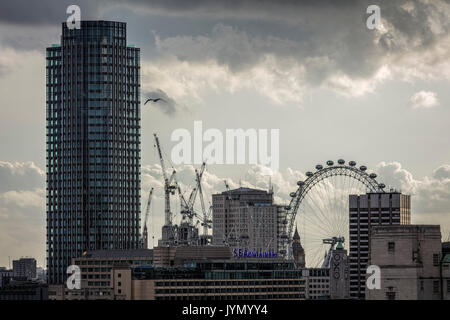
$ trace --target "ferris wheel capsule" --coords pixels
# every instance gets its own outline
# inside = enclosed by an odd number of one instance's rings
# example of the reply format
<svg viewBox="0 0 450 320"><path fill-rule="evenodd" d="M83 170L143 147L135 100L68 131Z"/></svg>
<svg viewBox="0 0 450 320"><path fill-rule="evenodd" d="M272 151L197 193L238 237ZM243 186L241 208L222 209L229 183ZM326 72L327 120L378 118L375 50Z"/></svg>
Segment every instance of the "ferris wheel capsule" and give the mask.
<svg viewBox="0 0 450 320"><path fill-rule="evenodd" d="M313 176L313 173L309 171L307 173L306 171L306 176L310 177Z"/></svg>
<svg viewBox="0 0 450 320"><path fill-rule="evenodd" d="M345 164L345 160L341 159L339 159L338 162L338 164L342 165Z"/></svg>
<svg viewBox="0 0 450 320"><path fill-rule="evenodd" d="M305 184L304 181L298 181L297 184L299 186L303 186Z"/></svg>
<svg viewBox="0 0 450 320"><path fill-rule="evenodd" d="M374 173L371 173L369 176L370 178L374 179L378 176Z"/></svg>
<svg viewBox="0 0 450 320"><path fill-rule="evenodd" d="M291 197L295 197L296 195L296 193L295 192L291 192L290 195Z"/></svg>
<svg viewBox="0 0 450 320"><path fill-rule="evenodd" d="M331 166L335 163L333 161L329 160L325 163L329 166Z"/></svg>
<svg viewBox="0 0 450 320"><path fill-rule="evenodd" d="M349 165L352 167L356 166L356 162L355 161L351 161L350 160Z"/></svg>
<svg viewBox="0 0 450 320"><path fill-rule="evenodd" d="M317 164L315 168L318 170L320 170L324 167L322 165L318 164L318 166Z"/></svg>
<svg viewBox="0 0 450 320"><path fill-rule="evenodd" d="M367 167L363 165L362 167L361 165L359 169L362 171L366 171L367 169Z"/></svg>
<svg viewBox="0 0 450 320"><path fill-rule="evenodd" d="M380 189L384 189L386 187L385 184L381 183L378 185Z"/></svg>

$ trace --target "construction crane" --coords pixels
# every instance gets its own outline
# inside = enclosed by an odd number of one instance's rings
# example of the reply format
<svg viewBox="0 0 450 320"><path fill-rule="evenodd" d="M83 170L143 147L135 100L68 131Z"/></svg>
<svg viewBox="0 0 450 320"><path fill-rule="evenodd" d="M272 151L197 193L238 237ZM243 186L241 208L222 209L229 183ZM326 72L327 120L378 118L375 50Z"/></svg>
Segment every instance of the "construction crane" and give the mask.
<svg viewBox="0 0 450 320"><path fill-rule="evenodd" d="M165 226L172 226L172 214L170 208L170 196L175 194L176 185L171 184L175 180L176 171L174 168L170 177L168 177L166 171L164 161L160 144L158 136L157 137L156 132L154 135L156 147L157 147L159 157L164 180L165 205Z"/></svg>
<svg viewBox="0 0 450 320"><path fill-rule="evenodd" d="M324 261L322 265L322 268L328 268L330 264L332 252L334 248L335 245L340 242L341 243L342 243L346 240L345 239L344 237L332 237L334 238L323 239L323 243L326 244L330 244L330 250L329 248L328 253L325 254Z"/></svg>
<svg viewBox="0 0 450 320"><path fill-rule="evenodd" d="M147 224L150 211L152 196L154 188L152 187L149 193L146 209L145 214L143 229L142 234L142 242L141 247L147 249L148 247L148 235Z"/></svg>
<svg viewBox="0 0 450 320"><path fill-rule="evenodd" d="M199 172L196 168L195 172L196 176L195 181L196 179L196 185L193 189L187 201L186 200L178 184L177 185L178 192L180 197L181 209L181 213L184 219L188 219L190 224L193 224L193 220L194 216L197 216L194 209L195 201L198 193L201 188L200 182L204 172L206 166L206 162L203 162Z"/></svg>

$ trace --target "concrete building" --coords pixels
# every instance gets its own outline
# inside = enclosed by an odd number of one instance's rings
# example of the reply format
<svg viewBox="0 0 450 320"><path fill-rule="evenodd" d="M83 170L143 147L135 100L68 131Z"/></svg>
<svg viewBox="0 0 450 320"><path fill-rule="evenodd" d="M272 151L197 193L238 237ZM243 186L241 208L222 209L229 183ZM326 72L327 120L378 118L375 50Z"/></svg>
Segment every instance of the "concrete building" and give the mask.
<svg viewBox="0 0 450 320"><path fill-rule="evenodd" d="M410 196L394 191L389 192L373 193L368 193L364 195L349 195L349 230L350 242L349 254L350 276L350 294L351 298L360 299L365 299L365 276L369 255L370 244L369 239L370 230L372 226L399 225L405 225L410 224L411 219Z"/></svg>
<svg viewBox="0 0 450 320"><path fill-rule="evenodd" d="M262 190L246 188L241 188L212 195L213 215L213 236L212 243L217 245L227 243L234 249L246 249L250 251L267 251L278 252L282 249L279 237L283 232L280 230L286 226L282 223L281 208L273 203L273 193Z"/></svg>
<svg viewBox="0 0 450 320"><path fill-rule="evenodd" d="M49 284L63 284L67 277L66 271L73 258L88 250L137 249L140 244L140 189L141 185L140 158L140 49L127 45L126 23L110 21L81 21L81 28L70 29L62 22L61 43L46 49L46 118L47 228L47 275Z"/></svg>
<svg viewBox="0 0 450 320"><path fill-rule="evenodd" d="M0 288L7 285L11 280L13 278L14 274L13 270L9 270L4 267L0 267Z"/></svg>
<svg viewBox="0 0 450 320"><path fill-rule="evenodd" d="M229 246L221 245L210 245L202 246L198 245L192 246L185 246L179 245L181 246L155 247L153 250L153 255L154 265L157 267L178 267L183 266L185 262L194 260L198 261L211 260L223 260L232 258L231 248Z"/></svg>
<svg viewBox="0 0 450 320"><path fill-rule="evenodd" d="M442 261L441 262L441 271L442 295L442 299L446 300L450 300L450 253L446 253L443 257Z"/></svg>
<svg viewBox="0 0 450 320"><path fill-rule="evenodd" d="M37 270L36 260L33 258L21 258L18 260L13 260L13 269L14 277L16 278L20 278L28 280L35 279L37 278L36 268Z"/></svg>
<svg viewBox="0 0 450 320"><path fill-rule="evenodd" d="M39 282L35 281L31 281L25 280L26 281L18 280L12 280L9 284L5 286L0 288L0 300L48 300L48 288L47 284L43 284Z"/></svg>
<svg viewBox="0 0 450 320"><path fill-rule="evenodd" d="M114 268L130 268L130 266L147 265L153 264L153 249L135 249L133 250L98 250L85 252L82 256L72 259L72 264L79 266L81 273L81 289L77 290L68 290L65 284L59 285L49 285L49 299L53 300L78 299L87 299L91 300L102 299L114 299L114 293L113 284L114 280L113 271Z"/></svg>
<svg viewBox="0 0 450 320"><path fill-rule="evenodd" d="M285 299L300 300L305 299L305 280L302 275L302 270L296 269L293 263L285 260L275 259L254 259L245 261L229 260L215 260L200 262L190 262L183 267L169 268L161 268L149 266L132 268L131 270L116 270L115 279L123 279L115 284L116 293L126 300L226 300Z"/></svg>
<svg viewBox="0 0 450 320"><path fill-rule="evenodd" d="M434 300L441 299L441 278L440 274L442 251L440 225L400 225L398 226L375 226L371 227L370 264L379 266L381 271L381 289L366 289L366 298L370 300Z"/></svg>
<svg viewBox="0 0 450 320"><path fill-rule="evenodd" d="M315 300L330 300L330 268L308 268L303 270L303 275L306 281L306 299Z"/></svg>

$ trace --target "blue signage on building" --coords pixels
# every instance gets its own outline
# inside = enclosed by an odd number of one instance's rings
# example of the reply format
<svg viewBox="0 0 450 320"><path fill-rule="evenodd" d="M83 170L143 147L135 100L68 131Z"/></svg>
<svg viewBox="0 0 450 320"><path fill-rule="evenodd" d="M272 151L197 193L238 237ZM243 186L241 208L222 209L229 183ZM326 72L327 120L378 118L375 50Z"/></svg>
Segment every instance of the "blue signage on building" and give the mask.
<svg viewBox="0 0 450 320"><path fill-rule="evenodd" d="M240 248L238 249L235 248L233 251L233 256L236 258L278 258L278 252L268 251L248 251L250 250Z"/></svg>

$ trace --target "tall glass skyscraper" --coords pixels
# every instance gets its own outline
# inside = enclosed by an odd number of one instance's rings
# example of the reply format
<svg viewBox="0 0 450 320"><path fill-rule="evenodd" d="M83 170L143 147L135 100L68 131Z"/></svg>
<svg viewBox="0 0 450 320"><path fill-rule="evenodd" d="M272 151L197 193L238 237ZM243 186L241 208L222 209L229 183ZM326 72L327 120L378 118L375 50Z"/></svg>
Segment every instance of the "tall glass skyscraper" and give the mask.
<svg viewBox="0 0 450 320"><path fill-rule="evenodd" d="M48 283L61 285L67 277L66 270L73 257L80 256L87 250L110 249L133 249L139 247L140 212L140 49L126 44L126 23L106 21L81 21L81 29L69 29L63 22L61 43L46 49L46 89L47 93L46 114L47 223L47 255Z"/></svg>

